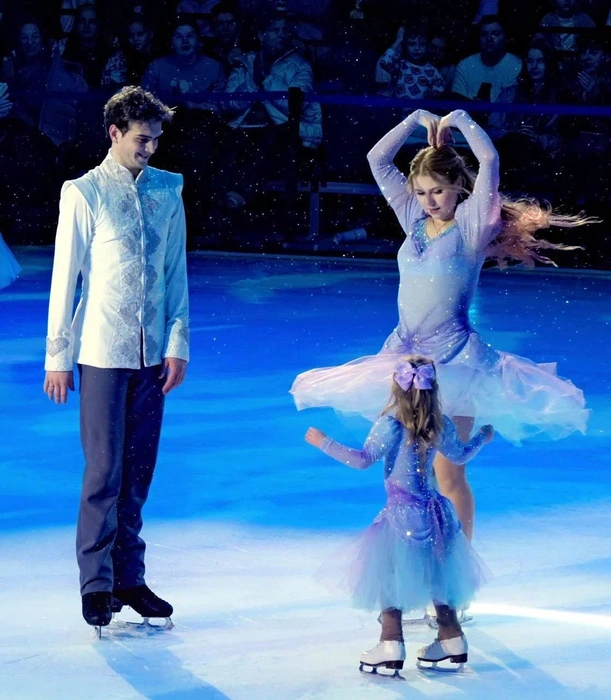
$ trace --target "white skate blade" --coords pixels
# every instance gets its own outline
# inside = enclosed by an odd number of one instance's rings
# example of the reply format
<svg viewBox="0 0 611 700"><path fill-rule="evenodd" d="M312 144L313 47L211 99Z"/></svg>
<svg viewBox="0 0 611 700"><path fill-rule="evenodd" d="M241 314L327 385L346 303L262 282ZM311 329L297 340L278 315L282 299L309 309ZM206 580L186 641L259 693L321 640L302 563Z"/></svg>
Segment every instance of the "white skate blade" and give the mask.
<svg viewBox="0 0 611 700"><path fill-rule="evenodd" d="M156 618L144 617L139 620L126 620L117 618L114 612L111 626L118 630L130 630L149 633L156 633L162 631L169 631L175 626L170 617L164 618Z"/></svg>
<svg viewBox="0 0 611 700"><path fill-rule="evenodd" d="M400 668L388 668L387 661L376 665L372 665L360 662L359 667L359 671L364 674L370 676L377 676L399 680L406 680L399 672ZM385 669L388 671L392 671L394 673L386 672L379 673L377 669ZM401 667L402 669L403 664L401 661Z"/></svg>
<svg viewBox="0 0 611 700"><path fill-rule="evenodd" d="M452 662L448 656L447 658L437 661L430 661L418 659L416 663L417 668L422 671L441 673L451 673L463 675L473 672L466 666L466 662Z"/></svg>
<svg viewBox="0 0 611 700"><path fill-rule="evenodd" d="M428 625L430 626L430 622L432 618L428 614L424 614L422 617L416 618L402 618L402 626L405 627Z"/></svg>

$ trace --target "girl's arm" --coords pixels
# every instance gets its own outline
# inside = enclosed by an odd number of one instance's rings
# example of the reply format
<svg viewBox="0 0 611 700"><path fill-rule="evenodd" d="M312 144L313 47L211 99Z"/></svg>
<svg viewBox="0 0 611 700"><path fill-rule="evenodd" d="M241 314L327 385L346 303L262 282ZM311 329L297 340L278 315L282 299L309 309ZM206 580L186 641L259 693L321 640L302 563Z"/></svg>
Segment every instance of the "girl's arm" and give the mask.
<svg viewBox="0 0 611 700"><path fill-rule="evenodd" d="M441 441L439 447L439 451L448 459L457 464L463 464L475 457L485 444L489 443L493 439L494 431L491 425L484 426L467 444L461 442L458 438L455 425L447 416L443 416L443 431Z"/></svg>
<svg viewBox="0 0 611 700"><path fill-rule="evenodd" d="M465 203L463 223L465 232L475 247L482 249L486 248L496 235L500 224L501 200L499 193L499 159L498 154L488 134L463 110L455 110L441 119L438 130L438 142L446 142L450 126L456 128L463 134L479 164L479 168L473 191Z"/></svg>
<svg viewBox="0 0 611 700"><path fill-rule="evenodd" d="M414 218L422 214L422 210L415 196L408 191L408 179L394 164L394 158L408 137L420 126L427 128L429 143L433 146L436 142L436 134L439 117L424 110L416 110L388 133L368 152L367 158L375 180L387 201L394 210L405 233L409 234L409 227Z"/></svg>
<svg viewBox="0 0 611 700"><path fill-rule="evenodd" d="M361 470L367 468L384 457L392 445L393 429L394 420L387 416L379 419L373 426L361 450L359 450L342 445L315 428L310 428L306 434L306 441L315 446L328 455L352 468Z"/></svg>

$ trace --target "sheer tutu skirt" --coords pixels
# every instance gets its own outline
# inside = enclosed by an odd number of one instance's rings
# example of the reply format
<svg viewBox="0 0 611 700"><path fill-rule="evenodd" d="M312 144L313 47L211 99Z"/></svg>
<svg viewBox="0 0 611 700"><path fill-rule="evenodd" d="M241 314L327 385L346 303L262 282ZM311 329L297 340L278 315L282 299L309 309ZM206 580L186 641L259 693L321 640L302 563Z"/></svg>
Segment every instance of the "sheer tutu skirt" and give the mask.
<svg viewBox="0 0 611 700"><path fill-rule="evenodd" d="M21 270L21 268L17 262L9 248L0 233L0 289L1 289L11 284L17 277Z"/></svg>
<svg viewBox="0 0 611 700"><path fill-rule="evenodd" d="M477 591L489 577L489 573L462 531L454 513L449 523L440 526L443 531L422 540L405 538L388 510L384 509L372 525L354 541L338 552L319 569L317 579L330 590L338 589L348 594L354 607L368 611L378 611L395 607L406 613L413 610L422 610L434 600L458 609L465 609L474 598Z"/></svg>
<svg viewBox="0 0 611 700"><path fill-rule="evenodd" d="M570 381L557 376L555 363L538 364L517 355L490 350L473 331L464 346L450 361L436 361L443 412L449 416L468 416L474 418L475 429L489 423L506 439L517 444L527 438L561 439L576 431L585 432L589 411L585 409L584 393ZM378 417L387 403L394 369L403 356L412 352L427 354L422 348L391 349L386 347L380 354L360 358L340 366L309 370L297 376L291 391L298 409L327 406L344 413L358 413L373 421Z"/></svg>

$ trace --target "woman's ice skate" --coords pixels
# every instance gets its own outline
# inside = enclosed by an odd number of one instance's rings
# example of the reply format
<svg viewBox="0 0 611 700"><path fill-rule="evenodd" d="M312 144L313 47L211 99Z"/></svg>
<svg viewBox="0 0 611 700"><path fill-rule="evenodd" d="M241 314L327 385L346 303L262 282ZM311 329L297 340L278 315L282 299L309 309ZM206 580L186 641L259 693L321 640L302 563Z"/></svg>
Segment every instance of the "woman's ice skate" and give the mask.
<svg viewBox="0 0 611 700"><path fill-rule="evenodd" d="M124 624L146 627L154 627L168 630L173 628L173 624L171 618L173 612L173 608L171 604L163 600L153 593L145 584L128 589L114 590L112 596L112 610L113 616L122 610L123 606L129 606L137 613L143 617L143 621L139 623L128 622ZM165 619L164 624L151 624L150 619Z"/></svg>
<svg viewBox="0 0 611 700"><path fill-rule="evenodd" d="M468 659L468 644L464 634L460 636L445 640L436 639L433 643L418 650L417 661L417 667L421 669L431 669L439 671L462 671ZM458 664L457 668L449 667L438 668L438 663L448 659L454 664ZM424 666L423 663L430 663L432 666Z"/></svg>
<svg viewBox="0 0 611 700"><path fill-rule="evenodd" d="M360 662L359 671L364 672L365 667L372 670L366 672L373 674L377 673L377 668L385 668L395 670L391 677L402 679L398 671L403 668L406 655L404 642L390 641L381 641L372 649L363 653L360 658Z"/></svg>

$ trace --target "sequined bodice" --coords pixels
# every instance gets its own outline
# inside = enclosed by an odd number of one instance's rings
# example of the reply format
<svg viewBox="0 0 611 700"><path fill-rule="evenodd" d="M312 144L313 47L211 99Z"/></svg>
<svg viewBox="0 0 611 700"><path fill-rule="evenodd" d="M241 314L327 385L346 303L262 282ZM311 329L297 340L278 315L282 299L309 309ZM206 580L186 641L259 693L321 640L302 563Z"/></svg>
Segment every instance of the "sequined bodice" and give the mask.
<svg viewBox="0 0 611 700"><path fill-rule="evenodd" d="M457 222L436 239L429 239L425 231L426 219L421 218L414 222L411 235L405 241L398 254L400 281L398 297L400 333L406 336L422 335L426 337L448 327L469 328L468 312L476 290L483 259L465 245Z"/></svg>

